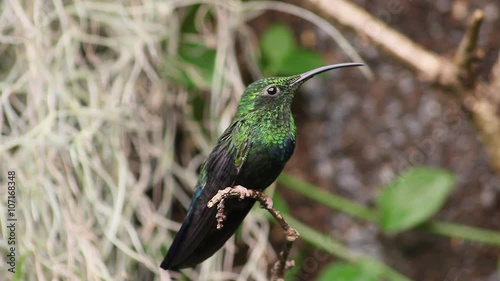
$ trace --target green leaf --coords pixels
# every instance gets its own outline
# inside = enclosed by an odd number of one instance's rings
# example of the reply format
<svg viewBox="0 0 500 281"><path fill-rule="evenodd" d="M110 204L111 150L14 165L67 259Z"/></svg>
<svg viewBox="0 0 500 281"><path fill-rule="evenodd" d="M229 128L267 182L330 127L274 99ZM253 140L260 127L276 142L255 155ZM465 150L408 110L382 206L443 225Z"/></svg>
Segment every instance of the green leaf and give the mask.
<svg viewBox="0 0 500 281"><path fill-rule="evenodd" d="M304 72L323 65L324 63L320 55L316 52L298 48L291 30L288 26L281 24L276 24L269 27L264 33L261 38L261 49L263 58L262 65L265 74L270 76L277 75L292 75Z"/></svg>
<svg viewBox="0 0 500 281"><path fill-rule="evenodd" d="M182 42L179 49L179 56L167 56L162 71L162 75L176 83L187 88L188 90L199 89L209 89L213 79L215 64L216 50L207 47L198 42Z"/></svg>
<svg viewBox="0 0 500 281"><path fill-rule="evenodd" d="M196 73L186 72L186 70L183 70L186 76L196 85L201 88L200 82L205 83L207 88L211 84L213 77L214 73L216 52L215 50L207 47L198 42L183 42L179 51L179 55L184 61L193 66ZM194 75L200 76L195 78Z"/></svg>
<svg viewBox="0 0 500 281"><path fill-rule="evenodd" d="M283 59L282 63L276 66L276 72L280 74L285 76L298 74L324 65L323 59L321 57L317 52L301 49L297 49L292 51Z"/></svg>
<svg viewBox="0 0 500 281"><path fill-rule="evenodd" d="M264 57L267 61L269 66L277 65L281 65L283 60L296 48L296 45L293 34L291 30L288 26L281 24L274 24L269 27L263 34L261 38L260 44L262 53Z"/></svg>
<svg viewBox="0 0 500 281"><path fill-rule="evenodd" d="M297 220L290 216L289 215L286 219L290 226L297 230L300 234L301 239L320 250L330 254L335 257L344 260L357 263L361 262L366 263L370 263L370 266L375 268L381 272L384 281L411 281L411 280L397 271L386 265L382 261L366 256L361 257L360 254L339 242L335 240L335 238L329 235L324 234ZM304 260L308 258L305 256ZM296 265L300 267L300 264Z"/></svg>
<svg viewBox="0 0 500 281"><path fill-rule="evenodd" d="M320 272L319 277L315 280L320 281L333 281L331 280L340 281L378 281L383 273L382 269L377 265L369 261L365 260L357 263L348 264L344 263L333 263Z"/></svg>
<svg viewBox="0 0 500 281"><path fill-rule="evenodd" d="M182 20L181 27L181 32L182 34L191 33L197 33L196 24L196 15L198 12L201 5L199 4L195 4L185 8L186 12Z"/></svg>
<svg viewBox="0 0 500 281"><path fill-rule="evenodd" d="M409 170L398 177L383 189L382 193L379 197L378 204L380 215L380 224L383 230L393 233L403 231L411 228L423 222L428 219L438 211L450 193L454 182L454 177L448 172L442 169L427 167L420 167Z"/></svg>

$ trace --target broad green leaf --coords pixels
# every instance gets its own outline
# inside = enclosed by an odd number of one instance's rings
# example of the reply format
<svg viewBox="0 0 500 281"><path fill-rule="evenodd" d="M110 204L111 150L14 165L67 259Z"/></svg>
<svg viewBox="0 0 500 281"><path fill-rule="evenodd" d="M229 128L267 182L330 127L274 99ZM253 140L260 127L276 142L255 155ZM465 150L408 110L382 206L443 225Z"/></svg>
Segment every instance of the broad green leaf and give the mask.
<svg viewBox="0 0 500 281"><path fill-rule="evenodd" d="M382 273L382 269L375 264L371 262L367 261L361 261L361 262L349 264L343 263L333 263L320 272L317 281L379 281Z"/></svg>
<svg viewBox="0 0 500 281"><path fill-rule="evenodd" d="M378 201L378 205L380 216L380 224L383 230L393 233L403 231L411 228L427 220L439 210L452 190L454 182L454 177L448 172L442 169L427 167L419 167L406 171L383 189Z"/></svg>
<svg viewBox="0 0 500 281"><path fill-rule="evenodd" d="M261 38L261 49L263 57L262 65L265 74L270 76L277 75L292 75L301 73L323 65L324 63L320 55L313 51L297 48L291 29L285 25L280 24L276 24L269 27L264 33Z"/></svg>
<svg viewBox="0 0 500 281"><path fill-rule="evenodd" d="M324 62L320 55L316 52L302 49L297 49L290 52L283 60L281 64L277 65L276 72L282 75L292 75L299 74L324 65Z"/></svg>
<svg viewBox="0 0 500 281"><path fill-rule="evenodd" d="M264 57L267 61L267 65L272 68L272 66L277 64L281 65L282 61L296 48L296 44L291 30L288 26L281 24L274 24L269 27L263 34L261 38L260 44L262 53Z"/></svg>

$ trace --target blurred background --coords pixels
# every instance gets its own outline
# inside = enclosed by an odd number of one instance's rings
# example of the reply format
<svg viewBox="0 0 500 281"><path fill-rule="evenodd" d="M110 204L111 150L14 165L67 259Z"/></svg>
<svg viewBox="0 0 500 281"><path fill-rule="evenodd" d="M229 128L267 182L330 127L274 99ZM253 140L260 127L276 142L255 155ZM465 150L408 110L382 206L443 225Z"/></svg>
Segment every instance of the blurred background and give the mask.
<svg viewBox="0 0 500 281"><path fill-rule="evenodd" d="M235 236L213 257L196 268L177 273L164 272L158 267L183 219L197 179L197 169L222 131L229 125L246 85L262 77L297 74L322 65L351 61L364 61L370 68L337 70L317 77L303 86L292 107L298 129L296 150L276 185L267 189L277 207L301 234L290 255L297 265L288 272L285 280L500 280L500 183L498 150L500 103L500 2L492 0L389 1L155 1L6 1L0 2L0 203L0 271L9 280L267 280L284 240L283 232L262 209L255 207ZM393 41L394 50L381 42L389 32L396 31L440 60L457 67L457 81L443 82L411 64L414 53L407 53L408 60L393 55L401 41ZM16 172L16 274L8 272L7 186L9 170ZM466 66L457 63L457 52L477 8L483 17ZM346 21L327 8L357 8ZM487 108L493 108L491 119L483 118ZM369 20L360 16L364 10Z"/></svg>

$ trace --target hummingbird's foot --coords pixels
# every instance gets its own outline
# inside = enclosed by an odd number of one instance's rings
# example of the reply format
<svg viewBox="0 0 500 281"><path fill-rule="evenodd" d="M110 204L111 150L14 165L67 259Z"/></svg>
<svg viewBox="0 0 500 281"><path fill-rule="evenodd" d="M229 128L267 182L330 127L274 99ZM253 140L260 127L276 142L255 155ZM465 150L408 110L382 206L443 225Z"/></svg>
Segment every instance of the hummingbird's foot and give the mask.
<svg viewBox="0 0 500 281"><path fill-rule="evenodd" d="M241 185L237 185L233 187L232 186L233 191L239 193L239 199L242 200L246 198L253 197L253 195L252 191L248 189Z"/></svg>
<svg viewBox="0 0 500 281"><path fill-rule="evenodd" d="M223 190L219 190L217 194L207 203L207 208L211 208L217 204L217 211L216 215L217 225L217 230L221 230L222 229L224 225L223 224L225 220L227 217L226 212L224 206L224 202L227 197L228 197L228 193L230 192L230 187L228 187Z"/></svg>
<svg viewBox="0 0 500 281"><path fill-rule="evenodd" d="M272 276L271 280L283 280L285 271L294 266L294 260L288 260L289 254L294 241L299 238L299 233L287 223L280 212L273 208L273 202L271 198L262 192L246 188L240 185L232 187L227 187L224 189L219 191L207 204L207 208L213 208L217 203L217 212L216 216L217 222L217 229L219 230L223 228L223 224L227 216L224 207L225 200L228 198L237 198L241 200L248 198L253 198L260 202L262 208L266 209L276 220L285 232L286 240L284 248L280 253L278 261L275 264L272 271Z"/></svg>
<svg viewBox="0 0 500 281"><path fill-rule="evenodd" d="M217 230L221 230L223 228L223 224L226 218L227 218L226 213L224 209L224 205L222 200L218 205L217 208L216 221L217 219Z"/></svg>
<svg viewBox="0 0 500 281"><path fill-rule="evenodd" d="M253 191L246 188L240 185L232 187L227 187L223 190L219 190L217 194L207 203L207 207L210 208L214 207L217 203L217 212L216 216L217 224L217 229L219 230L223 228L225 219L227 218L227 216L224 205L227 198L233 197L237 197L241 200L245 199L250 197L255 198Z"/></svg>

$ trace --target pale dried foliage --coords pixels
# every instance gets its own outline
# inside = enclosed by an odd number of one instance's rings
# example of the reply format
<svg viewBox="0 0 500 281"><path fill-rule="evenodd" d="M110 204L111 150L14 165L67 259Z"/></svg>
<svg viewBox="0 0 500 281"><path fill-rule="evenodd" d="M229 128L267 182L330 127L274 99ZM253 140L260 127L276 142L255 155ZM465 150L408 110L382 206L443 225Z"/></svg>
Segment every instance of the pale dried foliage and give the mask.
<svg viewBox="0 0 500 281"><path fill-rule="evenodd" d="M253 10L238 1L188 1L138 0L125 2L59 1L25 1L7 0L0 3L0 182L2 203L6 198L6 174L9 169L17 174L17 267L19 280L169 280L172 276L158 267L164 255L161 250L169 246L180 224L170 219L172 201L177 200L187 208L196 179L196 169L210 150L214 140L229 123L234 114L238 98L244 89L236 59L235 40L246 40L247 45L256 47L255 38L243 21L265 7ZM167 81L161 69L174 77L181 66L190 69L175 59L178 50L181 14L185 6L201 3L200 14L210 9L217 25L209 24L200 16L197 25L199 34L188 38L216 48L216 65L203 124L194 120L188 92ZM255 212L245 220L240 239L249 246L248 263L239 267L233 267L234 240L201 267L184 271L192 280L267 280L268 264L277 258L267 243L269 225L261 212ZM0 274L9 278L6 269L7 242L1 239ZM0 206L1 235L5 238L7 211L3 202ZM183 136L181 146L175 141L180 131Z"/></svg>

